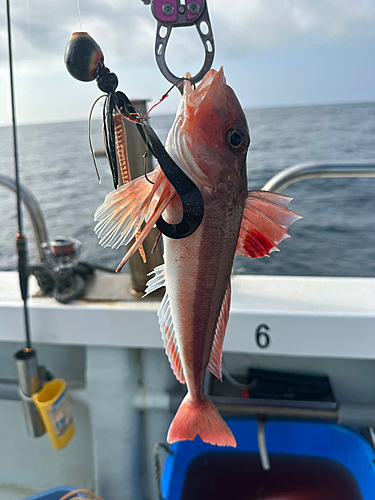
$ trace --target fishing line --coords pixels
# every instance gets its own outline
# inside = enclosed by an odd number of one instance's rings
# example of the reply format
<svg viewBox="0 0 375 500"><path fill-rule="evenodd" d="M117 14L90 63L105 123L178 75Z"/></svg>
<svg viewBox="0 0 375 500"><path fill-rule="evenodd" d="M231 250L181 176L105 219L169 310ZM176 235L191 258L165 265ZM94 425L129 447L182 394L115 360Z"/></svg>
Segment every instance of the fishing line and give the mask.
<svg viewBox="0 0 375 500"><path fill-rule="evenodd" d="M145 143L146 149L146 151L143 156L144 160L144 175L146 179L150 184L154 184L154 182L149 179L147 175L147 160L149 149L149 143L151 143L151 142L147 129L142 122L139 123L142 125L143 131L145 135L146 139Z"/></svg>
<svg viewBox="0 0 375 500"><path fill-rule="evenodd" d="M26 4L27 8L27 27L28 31L29 49L29 56L30 60L32 60L31 53L31 30L30 11L30 0L27 0Z"/></svg>
<svg viewBox="0 0 375 500"><path fill-rule="evenodd" d="M145 142L146 146L146 151L143 156L144 160L144 175L146 179L151 185L155 183L148 178L146 169L147 165L147 158L149 149L148 145L150 141L148 132L145 126L144 128L142 121L146 119L149 115L153 109L166 99L169 95L169 94L173 89L175 87L181 82L185 80L189 81L193 87L195 91L196 87L194 83L193 84L190 78L182 77L175 82L167 91L165 94L163 94L159 101L152 106L147 113L143 116L140 115L139 120L139 124L143 126L143 130L145 134L147 141ZM154 249L156 249L156 245L154 245ZM124 118L127 118L124 116L123 114Z"/></svg>
<svg viewBox="0 0 375 500"><path fill-rule="evenodd" d="M107 97L105 93L96 99L92 105L90 109L89 115L88 126L88 135L90 151L92 156L99 184L101 183L101 180L96 160L95 155L95 153L92 141L91 128L92 117L93 111L95 106L99 100L105 97Z"/></svg>
<svg viewBox="0 0 375 500"><path fill-rule="evenodd" d="M173 89L175 87L181 82L185 80L190 81L191 85L192 85L194 90L197 88L190 78L183 77L179 79L167 90L168 91L164 94L163 94L159 101L152 106L149 110L143 117L143 119L147 118L151 111L169 96L169 94Z"/></svg>
<svg viewBox="0 0 375 500"><path fill-rule="evenodd" d="M31 7L31 0L27 0L26 4L27 6L27 33L28 49L28 53L29 61L34 61L35 58L33 52L34 48L33 42L35 39L32 28L31 15L32 10ZM38 125L33 128L33 132L35 139L34 143L35 147L35 151L42 157L44 153L42 146L42 142L40 139L40 128Z"/></svg>
<svg viewBox="0 0 375 500"><path fill-rule="evenodd" d="M81 11L80 10L79 0L76 0L78 14L80 29L81 32L83 32L82 23Z"/></svg>
<svg viewBox="0 0 375 500"><path fill-rule="evenodd" d="M14 164L16 189L17 207L18 232L16 235L16 243L18 255L18 267L21 295L23 302L25 331L26 337L26 349L32 349L30 333L28 307L27 309L28 286L27 254L26 243L26 239L23 233L23 221L22 216L19 172L18 149L17 130L16 121L15 100L14 89L13 66L12 40L11 31L10 4L9 0L6 0L8 43L9 69L10 77L11 99L12 120Z"/></svg>

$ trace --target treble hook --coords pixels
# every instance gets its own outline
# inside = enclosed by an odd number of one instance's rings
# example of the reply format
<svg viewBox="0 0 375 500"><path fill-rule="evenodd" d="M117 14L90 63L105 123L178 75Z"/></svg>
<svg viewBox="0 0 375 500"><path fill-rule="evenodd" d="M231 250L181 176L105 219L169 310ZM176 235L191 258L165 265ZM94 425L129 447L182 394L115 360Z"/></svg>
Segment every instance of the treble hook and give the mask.
<svg viewBox="0 0 375 500"><path fill-rule="evenodd" d="M181 79L171 72L166 62L166 50L172 29L178 27L195 25L205 50L205 57L203 65L196 75L191 78L191 82L195 84L202 80L204 76L212 66L215 51L215 47L212 29L207 7L207 0L152 0L152 14L158 22L157 25L155 45L155 57L159 68L164 77L171 83L176 84L182 95L183 89L181 82L177 83Z"/></svg>
<svg viewBox="0 0 375 500"><path fill-rule="evenodd" d="M169 155L155 132L149 124L135 108L127 96L122 91L117 91L118 81L116 74L111 72L104 64L104 56L98 44L86 33L73 33L69 41L65 54L65 64L70 74L75 78L81 81L91 81L96 80L99 88L107 95L103 111L103 137L105 149L112 173L115 190L118 186L118 169L113 116L114 112L120 112L124 118L135 123L140 134L146 145L158 161L163 172L176 191L181 200L183 209L183 218L179 224L169 224L161 216L156 223L159 230L168 237L178 239L191 235L199 226L203 218L204 208L203 198L198 188L178 166Z"/></svg>

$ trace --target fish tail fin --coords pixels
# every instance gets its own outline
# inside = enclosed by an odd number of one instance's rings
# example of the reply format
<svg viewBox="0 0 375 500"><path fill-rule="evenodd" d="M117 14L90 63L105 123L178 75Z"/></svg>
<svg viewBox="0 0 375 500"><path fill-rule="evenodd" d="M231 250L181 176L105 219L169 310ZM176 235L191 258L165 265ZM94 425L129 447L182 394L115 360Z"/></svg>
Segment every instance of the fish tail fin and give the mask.
<svg viewBox="0 0 375 500"><path fill-rule="evenodd" d="M186 440L193 440L198 434L204 442L220 446L231 446L236 447L236 441L231 431L223 419L214 405L207 396L204 396L204 400L199 404L192 402L189 394L187 394L181 404L169 428L167 439L169 443Z"/></svg>

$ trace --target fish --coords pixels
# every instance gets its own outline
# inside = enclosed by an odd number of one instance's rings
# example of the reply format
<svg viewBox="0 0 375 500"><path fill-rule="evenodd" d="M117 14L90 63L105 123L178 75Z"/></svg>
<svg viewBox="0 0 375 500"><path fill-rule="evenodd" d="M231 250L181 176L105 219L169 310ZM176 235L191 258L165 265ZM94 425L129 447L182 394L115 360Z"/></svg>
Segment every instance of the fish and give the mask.
<svg viewBox="0 0 375 500"><path fill-rule="evenodd" d="M231 271L235 254L257 258L270 255L284 239L289 237L287 230L300 216L288 209L291 198L279 194L263 191L248 191L246 158L250 143L250 134L245 114L233 90L227 83L222 69L209 70L197 88L193 88L186 73L181 98L175 119L166 141L166 150L180 168L198 186L204 201L204 214L201 224L194 233L183 239L174 239L163 236L164 252L164 264L155 268L154 275L147 284L145 295L165 286L165 293L157 314L164 346L172 369L178 381L187 386L187 392L170 426L167 437L169 443L184 440L193 440L198 434L203 441L215 445L236 447L236 441L231 431L208 396L204 392L204 380L207 367L218 380L222 380L222 355L225 332L229 317L231 294ZM161 215L170 224L177 224L182 218L182 204L174 189L158 166L148 177L152 185L143 176L107 195L104 202L95 212L96 230L102 245L116 248L129 242L146 223L118 267L118 271L136 251Z"/></svg>

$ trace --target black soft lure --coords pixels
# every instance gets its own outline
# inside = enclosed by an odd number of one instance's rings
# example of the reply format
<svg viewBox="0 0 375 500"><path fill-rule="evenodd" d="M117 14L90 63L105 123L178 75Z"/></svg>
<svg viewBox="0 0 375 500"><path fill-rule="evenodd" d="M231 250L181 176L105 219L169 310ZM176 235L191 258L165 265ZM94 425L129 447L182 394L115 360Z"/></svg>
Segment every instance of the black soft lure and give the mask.
<svg viewBox="0 0 375 500"><path fill-rule="evenodd" d="M157 160L164 173L175 189L181 200L183 208L183 218L179 224L168 224L161 216L156 225L163 234L171 238L178 239L191 235L199 226L203 218L204 206L202 195L197 187L177 165L168 154L157 135L149 124L137 111L124 93L116 90L118 85L118 77L104 65L104 56L99 46L87 32L73 33L70 39L65 54L65 64L70 74L75 78L81 81L92 81L96 79L98 87L106 94L106 100L103 109L103 133L104 145L111 169L115 190L118 186L118 171L113 116L114 112L120 112L124 118L135 123L145 143Z"/></svg>

